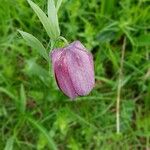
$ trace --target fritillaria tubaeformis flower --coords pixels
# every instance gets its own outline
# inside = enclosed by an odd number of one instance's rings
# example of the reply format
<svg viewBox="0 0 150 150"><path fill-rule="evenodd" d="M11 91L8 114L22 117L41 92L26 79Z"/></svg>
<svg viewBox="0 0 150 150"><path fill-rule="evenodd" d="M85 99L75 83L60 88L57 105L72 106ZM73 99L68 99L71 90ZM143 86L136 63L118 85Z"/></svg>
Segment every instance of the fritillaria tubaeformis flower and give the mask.
<svg viewBox="0 0 150 150"><path fill-rule="evenodd" d="M51 52L51 56L52 62L53 67L56 80L59 87L66 95L72 99L76 98L75 97L89 94L92 89L93 89L95 82L94 75L94 71L93 58L91 53L87 51L85 47L82 45L80 41L74 41L74 42L68 45L67 47L55 49Z"/></svg>

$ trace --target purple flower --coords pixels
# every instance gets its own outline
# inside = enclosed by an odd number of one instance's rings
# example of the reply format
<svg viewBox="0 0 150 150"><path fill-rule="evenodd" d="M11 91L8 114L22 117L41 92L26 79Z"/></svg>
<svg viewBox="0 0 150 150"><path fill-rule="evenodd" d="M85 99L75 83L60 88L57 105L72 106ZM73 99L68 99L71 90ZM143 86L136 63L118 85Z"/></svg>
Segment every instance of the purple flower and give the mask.
<svg viewBox="0 0 150 150"><path fill-rule="evenodd" d="M68 45L67 47L55 49L51 52L52 62L53 67L55 75L56 80L59 87L66 95L72 99L76 98L75 97L89 94L92 89L93 89L95 82L94 75L94 71L93 58L91 53L86 51L85 47L82 45L80 41L74 41L74 42Z"/></svg>

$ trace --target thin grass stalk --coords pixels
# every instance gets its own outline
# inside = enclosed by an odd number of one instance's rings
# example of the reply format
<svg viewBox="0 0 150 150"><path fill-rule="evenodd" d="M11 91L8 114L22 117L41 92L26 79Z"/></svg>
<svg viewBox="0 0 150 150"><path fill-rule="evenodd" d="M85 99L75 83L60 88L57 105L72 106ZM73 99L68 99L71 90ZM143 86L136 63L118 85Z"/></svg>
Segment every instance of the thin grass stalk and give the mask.
<svg viewBox="0 0 150 150"><path fill-rule="evenodd" d="M120 134L120 110L121 96L122 83L123 77L123 65L125 53L126 41L126 36L123 41L122 49L121 53L121 57L120 66L119 72L118 85L117 92L116 107L116 130L117 134Z"/></svg>

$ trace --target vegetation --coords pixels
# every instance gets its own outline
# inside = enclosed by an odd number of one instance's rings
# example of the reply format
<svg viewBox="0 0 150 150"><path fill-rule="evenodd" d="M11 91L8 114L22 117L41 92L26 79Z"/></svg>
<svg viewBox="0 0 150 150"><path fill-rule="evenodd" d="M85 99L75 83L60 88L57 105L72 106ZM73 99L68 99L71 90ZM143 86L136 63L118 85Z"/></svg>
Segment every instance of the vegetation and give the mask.
<svg viewBox="0 0 150 150"><path fill-rule="evenodd" d="M26 0L0 0L0 149L9 150L51 150L55 149L64 150L124 150L146 150L150 149L150 32L150 1L146 0L86 0L63 0L63 1L58 13L61 35L65 37L69 42L79 39L94 56L95 68L95 78L96 82L95 87L91 93L87 96L77 98L74 102L60 92L54 80L51 76L49 70L49 64L37 53L37 49L29 47L19 33L18 29L31 33L40 40L45 47L48 53L50 49L49 42L49 38L38 18L29 5ZM33 1L46 13L47 6L46 1L38 0ZM56 46L63 46L65 42L61 41Z"/></svg>

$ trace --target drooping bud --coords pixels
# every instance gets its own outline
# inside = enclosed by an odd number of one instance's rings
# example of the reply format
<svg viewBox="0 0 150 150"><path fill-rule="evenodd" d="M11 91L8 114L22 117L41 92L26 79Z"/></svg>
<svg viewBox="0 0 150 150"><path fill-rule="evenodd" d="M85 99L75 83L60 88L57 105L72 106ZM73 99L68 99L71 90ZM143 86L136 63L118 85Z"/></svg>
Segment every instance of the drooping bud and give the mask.
<svg viewBox="0 0 150 150"><path fill-rule="evenodd" d="M95 82L94 75L94 71L93 58L91 53L87 51L85 47L82 45L80 41L74 41L74 42L68 45L67 47L55 49L51 52L52 63L55 75L56 80L59 87L66 95L72 99L76 98L75 97L89 94L92 89L93 89Z"/></svg>

